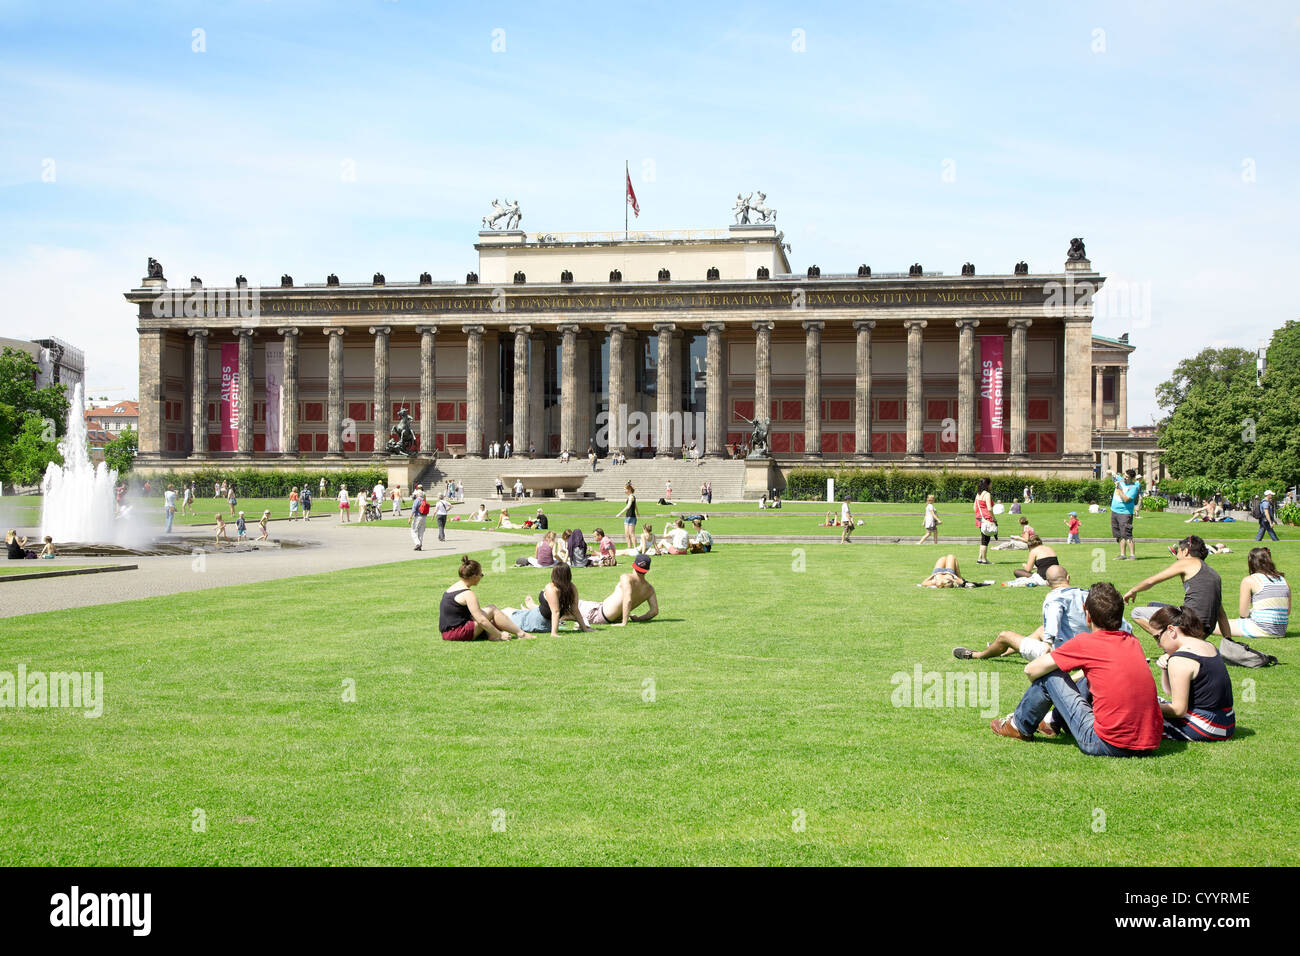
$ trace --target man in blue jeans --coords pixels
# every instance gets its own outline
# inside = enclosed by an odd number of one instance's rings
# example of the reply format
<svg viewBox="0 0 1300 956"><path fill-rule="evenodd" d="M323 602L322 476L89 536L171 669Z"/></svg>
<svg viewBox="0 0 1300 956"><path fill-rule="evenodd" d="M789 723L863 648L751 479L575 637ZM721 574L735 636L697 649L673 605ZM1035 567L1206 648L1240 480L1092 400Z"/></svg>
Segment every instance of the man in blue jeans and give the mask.
<svg viewBox="0 0 1300 956"><path fill-rule="evenodd" d="M1030 741L1053 704L1081 751L1092 756L1140 756L1152 753L1159 747L1164 726L1155 685L1139 640L1122 630L1124 601L1117 590L1105 581L1090 587L1083 609L1092 632L1077 635L1052 651L1029 662L1024 671L1033 682L1012 715L991 721L991 729L998 735ZM1082 691L1067 674L1072 669L1082 668L1088 689Z"/></svg>
<svg viewBox="0 0 1300 956"><path fill-rule="evenodd" d="M1262 540L1266 532L1274 542L1279 540L1275 530L1276 518L1276 505L1274 499L1274 494L1273 490L1267 490L1259 504L1259 528L1256 540Z"/></svg>

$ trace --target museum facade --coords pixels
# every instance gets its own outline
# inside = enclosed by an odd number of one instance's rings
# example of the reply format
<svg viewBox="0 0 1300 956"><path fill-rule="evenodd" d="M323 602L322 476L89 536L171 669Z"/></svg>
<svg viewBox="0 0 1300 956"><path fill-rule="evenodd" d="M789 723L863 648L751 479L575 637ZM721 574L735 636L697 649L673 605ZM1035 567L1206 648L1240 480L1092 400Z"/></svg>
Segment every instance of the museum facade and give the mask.
<svg viewBox="0 0 1300 956"><path fill-rule="evenodd" d="M695 232L539 235L486 229L477 236L478 270L459 281L390 282L377 273L369 283L298 284L286 274L277 287L208 286L196 277L180 289L170 287L159 263L126 298L137 310L140 364L140 466L184 471L223 460L239 467L278 467L303 458L327 467L386 457L391 426L409 408L419 456L441 453L484 455L491 443L511 441L516 454L558 455L560 451L674 455L692 441L708 458L743 454L764 419L770 453L783 463L816 460L878 461L908 468L961 467L1084 476L1098 463L1097 432L1125 426L1127 341L1093 337L1093 297L1103 285L1076 239L1058 271L1033 272L1022 262L1006 273L979 274L969 262L954 276L912 266L908 273L791 271L783 238L771 224Z"/></svg>

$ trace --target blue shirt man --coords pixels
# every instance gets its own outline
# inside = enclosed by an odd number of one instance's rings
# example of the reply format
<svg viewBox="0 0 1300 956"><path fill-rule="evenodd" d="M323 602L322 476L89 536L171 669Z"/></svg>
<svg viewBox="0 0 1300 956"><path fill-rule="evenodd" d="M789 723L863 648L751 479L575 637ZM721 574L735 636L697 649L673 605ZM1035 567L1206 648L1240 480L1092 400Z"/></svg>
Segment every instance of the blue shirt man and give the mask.
<svg viewBox="0 0 1300 956"><path fill-rule="evenodd" d="M1111 506L1111 519L1112 535L1120 546L1119 560L1135 560L1135 553L1132 530L1134 513L1141 498L1142 486L1134 469L1129 469L1123 477L1117 474L1114 477L1115 486Z"/></svg>

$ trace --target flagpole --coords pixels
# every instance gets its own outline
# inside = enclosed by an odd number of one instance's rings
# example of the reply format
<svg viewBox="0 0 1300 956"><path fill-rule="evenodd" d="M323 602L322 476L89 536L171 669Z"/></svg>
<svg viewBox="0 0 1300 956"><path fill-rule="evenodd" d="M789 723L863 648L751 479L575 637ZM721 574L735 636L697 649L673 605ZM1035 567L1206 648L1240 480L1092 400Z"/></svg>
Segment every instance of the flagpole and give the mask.
<svg viewBox="0 0 1300 956"><path fill-rule="evenodd" d="M627 211L628 205L627 185L630 180L630 168L627 160L625 160L625 181L623 185L623 191L625 214L625 241L628 241L628 215Z"/></svg>

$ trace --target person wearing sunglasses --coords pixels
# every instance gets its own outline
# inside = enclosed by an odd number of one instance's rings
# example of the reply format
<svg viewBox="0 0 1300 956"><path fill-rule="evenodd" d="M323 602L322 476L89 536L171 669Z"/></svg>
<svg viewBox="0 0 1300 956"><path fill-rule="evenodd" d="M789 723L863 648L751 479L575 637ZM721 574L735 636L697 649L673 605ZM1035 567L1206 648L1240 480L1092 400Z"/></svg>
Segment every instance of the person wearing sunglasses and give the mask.
<svg viewBox="0 0 1300 956"><path fill-rule="evenodd" d="M1163 737L1183 741L1216 741L1229 739L1235 732L1232 685L1224 660L1213 645L1204 639L1205 630L1197 614L1189 608L1164 606L1158 609L1149 621L1153 629L1154 639L1163 655L1156 662L1161 674L1162 695L1160 705L1164 720Z"/></svg>

